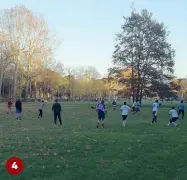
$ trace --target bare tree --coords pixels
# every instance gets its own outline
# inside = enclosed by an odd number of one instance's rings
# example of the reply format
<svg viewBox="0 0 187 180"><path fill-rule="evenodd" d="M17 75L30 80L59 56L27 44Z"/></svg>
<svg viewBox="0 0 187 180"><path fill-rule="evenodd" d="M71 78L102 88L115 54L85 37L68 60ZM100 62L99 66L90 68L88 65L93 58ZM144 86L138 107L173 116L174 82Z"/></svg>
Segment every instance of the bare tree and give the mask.
<svg viewBox="0 0 187 180"><path fill-rule="evenodd" d="M14 82L13 97L15 101L16 96L17 84L18 68L22 67L24 71L25 85L25 100L28 96L28 87L31 79L41 73L41 71L53 54L53 50L58 46L58 42L55 40L55 36L51 35L47 24L43 17L33 13L32 11L28 9L23 6L18 6L11 9L6 10L2 13L1 20L2 21L1 26L2 31L6 34L9 39L9 42L13 59L14 59L15 68L14 75Z"/></svg>

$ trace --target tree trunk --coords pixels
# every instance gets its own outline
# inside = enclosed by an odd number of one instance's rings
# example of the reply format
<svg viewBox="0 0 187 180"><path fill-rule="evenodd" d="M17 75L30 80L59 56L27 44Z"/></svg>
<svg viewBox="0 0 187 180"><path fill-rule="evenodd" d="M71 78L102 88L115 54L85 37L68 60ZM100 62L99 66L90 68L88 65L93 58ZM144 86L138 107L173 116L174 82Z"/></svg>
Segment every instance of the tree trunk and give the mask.
<svg viewBox="0 0 187 180"><path fill-rule="evenodd" d="M28 94L29 84L29 80L27 78L25 82L25 88L24 99L25 103L28 99Z"/></svg>
<svg viewBox="0 0 187 180"><path fill-rule="evenodd" d="M35 79L34 83L34 87L35 95L34 94L35 99L38 98L36 99L40 98L37 96L39 96L39 92L37 88L37 83Z"/></svg>
<svg viewBox="0 0 187 180"><path fill-rule="evenodd" d="M137 66L138 71L137 69L138 73L137 71L138 75L138 85L136 95L136 101L139 101L140 99L139 100L140 96L140 88L141 80L140 67L140 63L139 65L140 59L140 55L139 55L138 68Z"/></svg>
<svg viewBox="0 0 187 180"><path fill-rule="evenodd" d="M14 76L13 89L13 100L15 103L17 96L17 86L18 72L18 65L16 62L15 67Z"/></svg>
<svg viewBox="0 0 187 180"><path fill-rule="evenodd" d="M10 81L9 84L9 97L12 97L12 87Z"/></svg>
<svg viewBox="0 0 187 180"><path fill-rule="evenodd" d="M3 76L3 69L1 67L0 78L0 102L1 100L1 94L2 90Z"/></svg>
<svg viewBox="0 0 187 180"><path fill-rule="evenodd" d="M142 102L143 91L145 83L144 80L145 82L145 74L142 79L140 90L140 104L141 106Z"/></svg>
<svg viewBox="0 0 187 180"><path fill-rule="evenodd" d="M131 80L132 89L133 103L134 103L135 92L134 83L134 64L133 57L132 55L132 60L131 67L132 71Z"/></svg>
<svg viewBox="0 0 187 180"><path fill-rule="evenodd" d="M29 97L32 98L32 82L30 80L29 87Z"/></svg>
<svg viewBox="0 0 187 180"><path fill-rule="evenodd" d="M2 80L0 78L0 100L1 102L1 98L2 86Z"/></svg>
<svg viewBox="0 0 187 180"><path fill-rule="evenodd" d="M143 82L140 89L140 105L142 105L142 101L143 91Z"/></svg>
<svg viewBox="0 0 187 180"><path fill-rule="evenodd" d="M5 86L3 82L2 84L2 89L1 87L2 91L1 97L2 96L4 99L5 95Z"/></svg>

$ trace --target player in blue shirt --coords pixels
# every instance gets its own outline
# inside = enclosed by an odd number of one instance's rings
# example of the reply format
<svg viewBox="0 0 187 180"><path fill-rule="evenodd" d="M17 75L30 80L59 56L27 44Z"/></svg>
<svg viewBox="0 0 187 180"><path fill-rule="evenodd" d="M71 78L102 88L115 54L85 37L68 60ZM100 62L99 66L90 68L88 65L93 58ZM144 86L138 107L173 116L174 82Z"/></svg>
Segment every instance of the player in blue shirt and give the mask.
<svg viewBox="0 0 187 180"><path fill-rule="evenodd" d="M184 113L185 107L183 101L181 101L181 102L178 106L178 113L179 117L181 113L182 115L182 120L184 117Z"/></svg>
<svg viewBox="0 0 187 180"><path fill-rule="evenodd" d="M133 115L139 112L140 110L140 102L137 100L134 104L134 110Z"/></svg>

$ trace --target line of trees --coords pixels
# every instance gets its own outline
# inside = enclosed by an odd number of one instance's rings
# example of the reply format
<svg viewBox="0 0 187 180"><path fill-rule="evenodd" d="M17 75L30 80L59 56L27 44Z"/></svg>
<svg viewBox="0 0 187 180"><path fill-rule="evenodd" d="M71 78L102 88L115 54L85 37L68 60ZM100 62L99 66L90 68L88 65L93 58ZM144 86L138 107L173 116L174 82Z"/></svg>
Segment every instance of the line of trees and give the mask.
<svg viewBox="0 0 187 180"><path fill-rule="evenodd" d="M187 80L174 80L173 72L175 52L167 40L169 34L163 23L158 22L152 18L152 14L145 10L140 13L132 13L130 17L124 17L124 23L122 26L121 32L116 35L117 44L113 56L113 63L114 67L109 69L108 77L102 78L95 67L79 68L65 68L62 63L55 62L54 57L55 50L60 46L60 41L56 38L55 34L51 32L45 19L40 15L35 13L23 6L17 6L13 8L1 11L0 16L0 93L1 101L10 97L14 100L18 97L22 97L26 102L28 99L37 99L39 98L52 99L56 96L71 99L85 99L106 98L111 99L119 96L141 101L143 97L156 97L165 98L178 96L182 98L187 98Z"/></svg>

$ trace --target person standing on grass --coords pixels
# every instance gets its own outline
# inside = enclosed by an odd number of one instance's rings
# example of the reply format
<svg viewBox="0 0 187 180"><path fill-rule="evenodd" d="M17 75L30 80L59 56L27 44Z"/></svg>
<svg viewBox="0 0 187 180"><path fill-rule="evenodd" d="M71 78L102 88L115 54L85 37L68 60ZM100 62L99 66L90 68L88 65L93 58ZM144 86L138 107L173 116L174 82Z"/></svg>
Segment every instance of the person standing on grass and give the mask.
<svg viewBox="0 0 187 180"><path fill-rule="evenodd" d="M39 112L38 118L43 118L43 110L44 104L44 100L41 101L40 99L40 103Z"/></svg>
<svg viewBox="0 0 187 180"><path fill-rule="evenodd" d="M124 128L126 125L126 121L128 114L130 110L130 107L126 105L126 103L125 101L123 107L122 105L120 109L122 112L122 116L123 124Z"/></svg>
<svg viewBox="0 0 187 180"><path fill-rule="evenodd" d="M116 101L114 100L112 101L113 109L114 110L116 110Z"/></svg>
<svg viewBox="0 0 187 180"><path fill-rule="evenodd" d="M176 110L175 111L175 107L171 107L173 108L169 111L169 115L171 115L171 119L170 120L166 126L171 126L172 125L177 126L177 124L175 123L178 119L178 114Z"/></svg>
<svg viewBox="0 0 187 180"><path fill-rule="evenodd" d="M102 99L101 103L98 104L96 108L96 110L98 117L97 128L99 128L100 124L101 120L102 122L102 128L104 128L105 112L106 114L107 110L105 106L104 102Z"/></svg>
<svg viewBox="0 0 187 180"><path fill-rule="evenodd" d="M61 111L62 109L60 104L59 104L57 99L56 98L55 102L52 107L52 110L54 114L54 123L57 124L57 117L60 123L61 126L62 124L61 115Z"/></svg>
<svg viewBox="0 0 187 180"><path fill-rule="evenodd" d="M184 117L184 113L185 107L183 101L181 101L181 102L178 106L178 113L179 117L181 113L182 115L182 120Z"/></svg>
<svg viewBox="0 0 187 180"><path fill-rule="evenodd" d="M12 112L12 106L13 104L12 99L9 99L8 102L8 113L11 114Z"/></svg>
<svg viewBox="0 0 187 180"><path fill-rule="evenodd" d="M157 121L157 114L159 106L158 100L156 100L155 103L152 104L152 116L153 116L152 120L152 124L156 123L155 124L158 122Z"/></svg>
<svg viewBox="0 0 187 180"><path fill-rule="evenodd" d="M19 97L15 104L16 109L16 113L17 117L16 119L19 120L21 120L22 107L22 103L20 99Z"/></svg>

